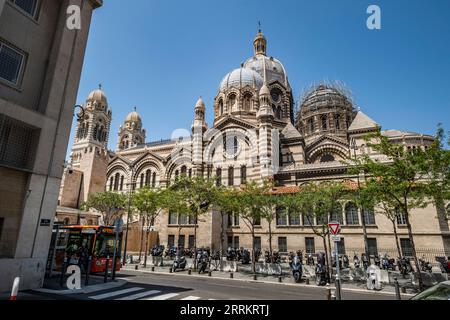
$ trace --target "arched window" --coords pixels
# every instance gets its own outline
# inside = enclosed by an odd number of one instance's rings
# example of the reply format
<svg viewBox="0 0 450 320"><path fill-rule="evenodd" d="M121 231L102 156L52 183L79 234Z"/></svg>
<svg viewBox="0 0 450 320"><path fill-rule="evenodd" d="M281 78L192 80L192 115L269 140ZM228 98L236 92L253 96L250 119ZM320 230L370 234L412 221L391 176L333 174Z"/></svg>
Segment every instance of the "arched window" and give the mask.
<svg viewBox="0 0 450 320"><path fill-rule="evenodd" d="M97 140L100 142L102 142L102 137L104 128L105 127L101 126L98 131L98 135Z"/></svg>
<svg viewBox="0 0 450 320"><path fill-rule="evenodd" d="M244 111L250 111L252 108L252 95L248 93L246 93L244 97L243 105L244 109Z"/></svg>
<svg viewBox="0 0 450 320"><path fill-rule="evenodd" d="M338 222L341 224L343 224L343 220L342 207L340 204L336 204L334 209L331 215L330 220L333 222Z"/></svg>
<svg viewBox="0 0 450 320"><path fill-rule="evenodd" d="M112 191L114 184L114 178L113 175L110 179L110 182L109 191Z"/></svg>
<svg viewBox="0 0 450 320"><path fill-rule="evenodd" d="M152 180L152 187L155 188L156 184L156 172L153 172L152 177L153 175Z"/></svg>
<svg viewBox="0 0 450 320"><path fill-rule="evenodd" d="M124 181L124 176L122 175L120 179L120 191L123 191Z"/></svg>
<svg viewBox="0 0 450 320"><path fill-rule="evenodd" d="M358 212L357 206L353 203L348 203L346 206L345 210L346 218L346 224L349 225L359 225L359 221Z"/></svg>
<svg viewBox="0 0 450 320"><path fill-rule="evenodd" d="M237 155L238 150L239 146L239 144L237 136L234 136L233 141L233 149L234 153L232 154Z"/></svg>
<svg viewBox="0 0 450 320"><path fill-rule="evenodd" d="M186 166L182 166L181 169L181 175L184 177L186 177L187 171L187 167Z"/></svg>
<svg viewBox="0 0 450 320"><path fill-rule="evenodd" d="M129 143L128 139L125 143L125 149L128 149L129 147Z"/></svg>
<svg viewBox="0 0 450 320"><path fill-rule="evenodd" d="M188 177L191 178L192 178L192 168L190 168L188 172Z"/></svg>
<svg viewBox="0 0 450 320"><path fill-rule="evenodd" d="M333 155L329 154L326 154L322 156L320 162L323 163L329 162L333 162L335 161L335 157Z"/></svg>
<svg viewBox="0 0 450 320"><path fill-rule="evenodd" d="M216 171L216 186L221 186L222 184L222 170L221 168L217 168Z"/></svg>
<svg viewBox="0 0 450 320"><path fill-rule="evenodd" d="M242 166L241 169L240 175L241 179L241 184L246 184L247 180L247 168L246 166Z"/></svg>
<svg viewBox="0 0 450 320"><path fill-rule="evenodd" d="M375 219L374 208L368 208L364 207L363 209L363 213L364 221L366 225L374 225L376 224Z"/></svg>
<svg viewBox="0 0 450 320"><path fill-rule="evenodd" d="M234 167L229 167L228 170L228 186L234 186Z"/></svg>
<svg viewBox="0 0 450 320"><path fill-rule="evenodd" d="M309 133L313 133L314 131L314 123L313 119L309 119L307 122L307 126L308 126Z"/></svg>
<svg viewBox="0 0 450 320"><path fill-rule="evenodd" d="M236 106L236 96L235 94L231 94L228 99L228 110L232 110L231 111L235 110Z"/></svg>
<svg viewBox="0 0 450 320"><path fill-rule="evenodd" d="M140 176L140 188L143 188L144 184L144 174L143 172Z"/></svg>
<svg viewBox="0 0 450 320"><path fill-rule="evenodd" d="M96 140L97 140L98 130L98 125L96 125L93 132L93 139Z"/></svg>
<svg viewBox="0 0 450 320"><path fill-rule="evenodd" d="M149 170L146 170L145 177L145 186L150 186L151 170L147 169Z"/></svg>
<svg viewBox="0 0 450 320"><path fill-rule="evenodd" d="M219 116L223 115L224 110L223 107L223 101L224 100L220 99L218 105L219 112Z"/></svg>
<svg viewBox="0 0 450 320"><path fill-rule="evenodd" d="M65 218L63 221L64 226L65 225L69 225L70 223L70 219L69 218Z"/></svg>
<svg viewBox="0 0 450 320"><path fill-rule="evenodd" d="M282 110L280 106L279 108L278 106L276 115L277 119L281 119L282 117Z"/></svg>
<svg viewBox="0 0 450 320"><path fill-rule="evenodd" d="M336 130L340 130L340 120L338 115L335 115L335 128Z"/></svg>
<svg viewBox="0 0 450 320"><path fill-rule="evenodd" d="M328 130L328 117L325 115L321 117L321 122L322 130L324 131Z"/></svg>
<svg viewBox="0 0 450 320"><path fill-rule="evenodd" d="M119 187L119 183L120 175L119 173L116 173L115 177L114 186L114 191L118 191Z"/></svg>

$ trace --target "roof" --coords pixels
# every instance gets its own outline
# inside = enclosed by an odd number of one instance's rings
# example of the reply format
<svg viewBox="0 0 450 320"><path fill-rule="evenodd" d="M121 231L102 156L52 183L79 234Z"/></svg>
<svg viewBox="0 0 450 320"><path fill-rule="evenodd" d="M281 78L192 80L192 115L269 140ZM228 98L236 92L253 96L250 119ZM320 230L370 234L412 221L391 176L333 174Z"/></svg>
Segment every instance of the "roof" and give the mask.
<svg viewBox="0 0 450 320"><path fill-rule="evenodd" d="M299 138L303 137L302 136L298 130L293 126L291 122L289 122L283 130L282 133L283 138L288 139Z"/></svg>
<svg viewBox="0 0 450 320"><path fill-rule="evenodd" d="M349 128L348 131L356 131L361 130L374 129L379 128L379 124L377 123L361 111L359 111L356 116Z"/></svg>

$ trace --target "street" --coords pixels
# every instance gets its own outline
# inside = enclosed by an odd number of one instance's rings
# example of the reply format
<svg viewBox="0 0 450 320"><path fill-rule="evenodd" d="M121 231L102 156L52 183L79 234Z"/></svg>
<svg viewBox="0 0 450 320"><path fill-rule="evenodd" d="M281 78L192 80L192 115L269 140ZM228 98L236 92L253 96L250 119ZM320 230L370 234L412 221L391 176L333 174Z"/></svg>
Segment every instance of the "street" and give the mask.
<svg viewBox="0 0 450 320"><path fill-rule="evenodd" d="M84 294L76 294L61 296L48 293L34 292L28 292L46 299L87 300L326 300L326 288L307 287L274 283L272 284L245 281L209 278L208 276L190 276L170 274L153 274L136 271L122 271L117 274L118 279L124 279L128 282L121 287ZM343 300L394 300L396 296L372 292L347 291L343 290Z"/></svg>

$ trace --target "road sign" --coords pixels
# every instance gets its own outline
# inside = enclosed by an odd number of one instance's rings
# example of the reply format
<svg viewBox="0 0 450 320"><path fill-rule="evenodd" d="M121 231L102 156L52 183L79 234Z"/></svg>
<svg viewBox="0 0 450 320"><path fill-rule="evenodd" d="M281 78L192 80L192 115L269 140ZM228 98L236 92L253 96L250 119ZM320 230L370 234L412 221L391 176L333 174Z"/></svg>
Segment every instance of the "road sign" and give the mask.
<svg viewBox="0 0 450 320"><path fill-rule="evenodd" d="M331 235L331 238L330 236L331 241L336 242L340 242L341 240L341 236L339 235Z"/></svg>
<svg viewBox="0 0 450 320"><path fill-rule="evenodd" d="M120 219L116 219L115 224L115 230L113 231L118 232L120 233L122 231L123 225L124 223L122 218L118 218Z"/></svg>
<svg viewBox="0 0 450 320"><path fill-rule="evenodd" d="M332 222L328 224L328 226L333 236L334 234L335 236L339 234L340 232L340 223L336 222Z"/></svg>

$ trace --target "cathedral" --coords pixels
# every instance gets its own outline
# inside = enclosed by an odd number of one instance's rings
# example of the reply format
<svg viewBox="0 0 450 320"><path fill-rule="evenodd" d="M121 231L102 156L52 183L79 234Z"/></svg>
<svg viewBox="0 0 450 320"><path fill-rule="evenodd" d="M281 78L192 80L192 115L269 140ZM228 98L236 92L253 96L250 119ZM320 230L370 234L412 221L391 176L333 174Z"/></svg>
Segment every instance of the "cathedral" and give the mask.
<svg viewBox="0 0 450 320"><path fill-rule="evenodd" d="M201 97L193 107L193 119L190 136L148 143L142 118L135 109L128 115L119 129L116 151L109 151L107 147L112 115L105 93L100 89L93 91L86 99L84 120L78 124L69 165L65 172L61 190L57 218L68 223L80 223L80 204L87 200L89 194L106 191L130 193L145 186L165 188L180 175L212 177L220 184L236 188L249 181L261 182L266 179L272 179L276 185L274 193L295 193L300 185L313 181L335 180L356 184L359 177L347 175L347 167L342 161L364 153L376 158L383 158L365 145L364 136L380 129L380 125L356 107L346 89L338 84L321 83L310 88L303 94L297 111L287 71L279 60L268 54L268 42L260 30L253 41L253 55L237 68L226 74L220 83L210 111L214 113L214 122L209 125L205 122L206 106ZM370 252L392 251L396 248L393 223L374 209L359 210L354 203L343 203L335 218L343 224L340 251L363 252L362 218L367 226ZM198 221L197 245L214 249L222 247L252 247L249 228L236 216L222 217L221 213L213 210ZM322 243L300 214L285 215L279 214L272 227L275 251L286 252L302 249L311 252L321 249ZM440 222L433 207L413 211L411 218L418 248L434 248L447 251L450 246L448 221ZM193 222L183 213L167 213L158 217L155 227L157 242L165 246L176 245L192 248L194 240ZM381 132L392 141L408 148L425 148L433 142L433 137L420 133L386 130ZM255 239L256 248L268 249L268 223L262 220ZM401 215L394 224L397 228L402 250L407 251L410 246L404 220ZM102 223L97 214L82 212L84 223ZM221 230L225 230L226 238L221 240ZM79 219L74 221L74 213Z"/></svg>

